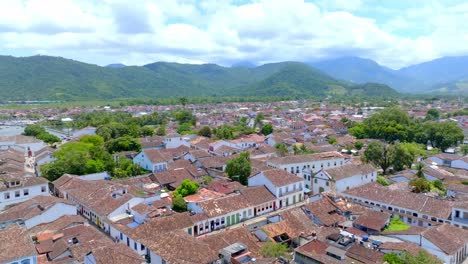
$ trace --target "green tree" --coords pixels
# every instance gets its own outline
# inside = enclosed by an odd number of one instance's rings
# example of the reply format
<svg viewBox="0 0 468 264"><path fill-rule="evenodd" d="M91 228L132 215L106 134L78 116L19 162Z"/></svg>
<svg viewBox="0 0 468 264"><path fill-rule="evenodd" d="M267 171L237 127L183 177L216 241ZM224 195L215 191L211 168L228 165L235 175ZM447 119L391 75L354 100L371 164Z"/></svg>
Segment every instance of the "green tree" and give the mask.
<svg viewBox="0 0 468 264"><path fill-rule="evenodd" d="M425 120L438 120L440 117L440 111L437 109L436 109L433 108L428 110L426 115Z"/></svg>
<svg viewBox="0 0 468 264"><path fill-rule="evenodd" d="M211 127L206 126L202 127L198 132L198 135L201 136L203 136L209 138L211 137L212 132L210 128Z"/></svg>
<svg viewBox="0 0 468 264"><path fill-rule="evenodd" d="M361 150L363 146L363 143L360 141L356 141L354 145L354 146L357 150Z"/></svg>
<svg viewBox="0 0 468 264"><path fill-rule="evenodd" d="M185 110L180 110L173 113L174 118L180 123L178 124L188 123L192 125L196 125L196 118L192 113L191 111L187 110L183 109Z"/></svg>
<svg viewBox="0 0 468 264"><path fill-rule="evenodd" d="M254 120L254 127L262 127L263 125L263 119L265 118L263 114L261 113L257 113L257 114Z"/></svg>
<svg viewBox="0 0 468 264"><path fill-rule="evenodd" d="M37 135L36 138L41 140L49 144L52 144L57 142L61 142L61 139L58 137L54 135L47 132L44 132Z"/></svg>
<svg viewBox="0 0 468 264"><path fill-rule="evenodd" d="M188 101L187 97L180 97L179 99L179 103L183 106L184 110L186 106L188 102Z"/></svg>
<svg viewBox="0 0 468 264"><path fill-rule="evenodd" d="M52 163L47 163L43 165L40 167L41 173L42 176L46 178L50 181L54 181L59 178L64 174L66 173L66 168L62 162L50 162Z"/></svg>
<svg viewBox="0 0 468 264"><path fill-rule="evenodd" d="M444 151L448 148L455 145L459 142L463 140L464 136L463 131L455 122L441 122L439 123L434 123L428 124L428 132L429 138L433 147L436 147Z"/></svg>
<svg viewBox="0 0 468 264"><path fill-rule="evenodd" d="M160 125L157 130L156 133L156 135L161 136L165 136L166 134L166 130L164 125Z"/></svg>
<svg viewBox="0 0 468 264"><path fill-rule="evenodd" d="M89 143L93 145L94 146L101 146L104 144L104 140L101 136L97 135L85 135L81 137L79 141L85 143Z"/></svg>
<svg viewBox="0 0 468 264"><path fill-rule="evenodd" d="M281 256L285 256L285 255L288 251L288 246L285 244L281 243L277 243L269 241L262 246L259 253L264 257L267 258L277 258Z"/></svg>
<svg viewBox="0 0 468 264"><path fill-rule="evenodd" d="M289 152L285 143L276 143L275 146L277 154L282 157L287 155Z"/></svg>
<svg viewBox="0 0 468 264"><path fill-rule="evenodd" d="M192 131L192 124L190 123L183 123L179 125L177 129L177 133L181 134L181 135L189 133Z"/></svg>
<svg viewBox="0 0 468 264"><path fill-rule="evenodd" d="M261 129L261 133L264 135L268 135L272 133L273 133L273 125L270 123L266 123L268 124L264 124Z"/></svg>
<svg viewBox="0 0 468 264"><path fill-rule="evenodd" d="M413 187L413 192L420 193L430 191L431 187L431 186L430 182L425 179L427 178L421 178L417 177L419 178L414 179L409 182L409 185Z"/></svg>
<svg viewBox="0 0 468 264"><path fill-rule="evenodd" d="M179 196L174 196L172 200L172 209L177 212L183 212L187 211L187 204L184 199L183 197Z"/></svg>
<svg viewBox="0 0 468 264"><path fill-rule="evenodd" d="M364 161L372 163L376 166L378 166L383 170L383 174L386 174L387 169L391 166L394 156L394 148L390 145L385 144L380 142L371 142L368 146L364 153L363 157Z"/></svg>
<svg viewBox="0 0 468 264"><path fill-rule="evenodd" d="M181 183L176 189L174 192L174 196L177 197L184 197L197 193L199 185L198 182L194 181L189 180L191 179L186 179L181 182Z"/></svg>
<svg viewBox="0 0 468 264"><path fill-rule="evenodd" d="M461 147L461 151L463 154L464 155L468 155L468 145L464 145L462 146Z"/></svg>
<svg viewBox="0 0 468 264"><path fill-rule="evenodd" d="M27 125L24 130L23 135L36 137L38 135L47 131L41 126L39 125Z"/></svg>
<svg viewBox="0 0 468 264"><path fill-rule="evenodd" d="M327 138L329 139L327 140L329 144L334 145L336 145L338 143L336 138L335 136L331 136Z"/></svg>
<svg viewBox="0 0 468 264"><path fill-rule="evenodd" d="M112 139L106 142L105 145L106 148L109 153L115 153L125 151L134 151L138 152L141 151L142 147L141 143L138 139L128 136L124 136L114 139Z"/></svg>
<svg viewBox="0 0 468 264"><path fill-rule="evenodd" d="M348 129L348 132L349 134L354 136L359 139L367 138L369 137L367 132L368 126L363 123L355 123L352 127Z"/></svg>
<svg viewBox="0 0 468 264"><path fill-rule="evenodd" d="M423 163L419 162L420 163L416 164L416 175L420 178L425 178L424 173L424 171L425 167Z"/></svg>
<svg viewBox="0 0 468 264"><path fill-rule="evenodd" d="M248 185L248 177L250 176L251 172L251 163L250 159L249 152L243 152L237 157L232 159L227 162L226 171L226 172L231 179L239 182L244 185Z"/></svg>
<svg viewBox="0 0 468 264"><path fill-rule="evenodd" d="M141 136L145 137L148 136L153 136L155 133L154 128L149 126L145 126L141 128L140 131Z"/></svg>
<svg viewBox="0 0 468 264"><path fill-rule="evenodd" d="M222 125L218 127L217 127L215 131L213 131L217 138L218 139L233 139L234 137L234 128L230 126L226 125Z"/></svg>
<svg viewBox="0 0 468 264"><path fill-rule="evenodd" d="M405 264L405 263L401 256L396 253L392 252L384 255L383 260L388 263L391 264Z"/></svg>

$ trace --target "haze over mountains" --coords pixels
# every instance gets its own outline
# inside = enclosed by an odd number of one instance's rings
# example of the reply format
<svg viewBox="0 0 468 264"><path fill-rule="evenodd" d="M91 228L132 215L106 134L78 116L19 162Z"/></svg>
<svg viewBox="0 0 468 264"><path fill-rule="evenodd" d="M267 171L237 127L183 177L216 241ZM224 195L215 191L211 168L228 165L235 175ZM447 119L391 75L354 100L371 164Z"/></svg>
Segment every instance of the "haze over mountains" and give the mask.
<svg viewBox="0 0 468 264"><path fill-rule="evenodd" d="M397 70L382 66L371 60L352 57L347 57L313 63L285 62L267 64L256 67L247 61L238 63L232 67L225 67L214 64L184 64L164 62L158 62L141 66L128 66L118 63L103 67L58 57L42 56L22 57L0 56L0 100L76 100L145 97L214 96L218 97L231 96L288 96L299 97L315 96L320 97L332 95L348 96L359 95L388 97L397 95L396 90L400 92L430 92L459 93L468 91L468 63L468 57L447 57Z"/></svg>

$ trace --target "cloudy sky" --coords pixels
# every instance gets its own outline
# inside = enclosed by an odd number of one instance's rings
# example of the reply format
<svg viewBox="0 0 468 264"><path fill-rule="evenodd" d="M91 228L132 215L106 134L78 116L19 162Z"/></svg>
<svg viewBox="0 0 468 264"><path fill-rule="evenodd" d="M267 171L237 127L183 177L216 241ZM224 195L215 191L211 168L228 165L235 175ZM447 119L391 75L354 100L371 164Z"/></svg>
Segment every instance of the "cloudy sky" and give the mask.
<svg viewBox="0 0 468 264"><path fill-rule="evenodd" d="M468 55L468 2L451 0L387 0L319 0L315 1L291 0L121 0L0 0L0 55L25 56L41 54L65 57L101 65L119 62L130 65L140 65L156 61L170 61L194 63L210 62L227 65L243 61L262 63L288 60L311 61L343 56L358 56L372 59L391 68L398 68L444 56Z"/></svg>

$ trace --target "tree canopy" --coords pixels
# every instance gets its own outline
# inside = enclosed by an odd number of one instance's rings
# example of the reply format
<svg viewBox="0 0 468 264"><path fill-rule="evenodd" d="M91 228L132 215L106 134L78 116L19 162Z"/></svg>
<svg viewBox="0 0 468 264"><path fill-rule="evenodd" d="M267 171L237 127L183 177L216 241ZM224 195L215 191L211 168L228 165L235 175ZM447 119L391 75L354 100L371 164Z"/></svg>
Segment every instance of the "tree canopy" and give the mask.
<svg viewBox="0 0 468 264"><path fill-rule="evenodd" d="M248 177L250 176L251 170L251 164L249 154L249 152L243 152L237 157L232 159L227 162L226 172L231 179L239 182L244 185L248 185Z"/></svg>

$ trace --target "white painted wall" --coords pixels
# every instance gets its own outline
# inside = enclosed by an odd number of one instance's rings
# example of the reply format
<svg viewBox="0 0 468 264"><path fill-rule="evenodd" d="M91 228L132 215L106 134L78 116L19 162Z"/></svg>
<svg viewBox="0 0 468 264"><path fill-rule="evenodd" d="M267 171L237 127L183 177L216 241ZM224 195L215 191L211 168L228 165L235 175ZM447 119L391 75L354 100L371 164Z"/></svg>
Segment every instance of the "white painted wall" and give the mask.
<svg viewBox="0 0 468 264"><path fill-rule="evenodd" d="M4 209L6 206L26 201L37 196L42 195L49 195L49 192L48 183L38 185L19 188L12 188L8 190L1 192L0 193L0 211ZM29 194L28 195L24 195L24 190L28 190ZM19 192L19 197L15 197L15 192ZM6 200L6 194L8 193L10 198ZM44 191L42 191L43 186L44 187Z"/></svg>
<svg viewBox="0 0 468 264"><path fill-rule="evenodd" d="M77 210L75 205L71 205L63 203L58 203L49 208L41 214L29 219L25 221L25 226L29 229L40 224L52 222L63 216L68 215L75 215L77 214Z"/></svg>

